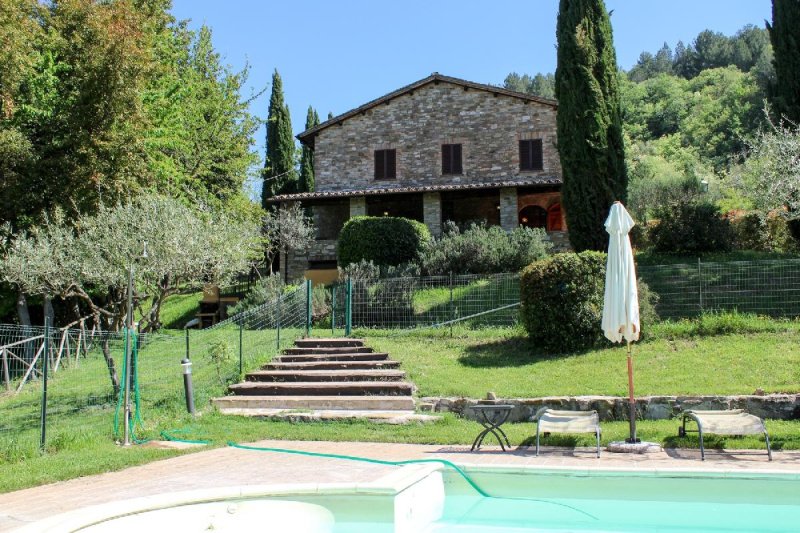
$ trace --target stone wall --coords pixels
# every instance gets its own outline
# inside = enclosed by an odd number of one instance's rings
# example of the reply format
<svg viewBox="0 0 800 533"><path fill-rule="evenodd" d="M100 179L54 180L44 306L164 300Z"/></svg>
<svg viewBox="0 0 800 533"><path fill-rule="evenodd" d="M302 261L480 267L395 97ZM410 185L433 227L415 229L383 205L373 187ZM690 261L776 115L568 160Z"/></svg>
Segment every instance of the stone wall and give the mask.
<svg viewBox="0 0 800 533"><path fill-rule="evenodd" d="M326 239L324 240L318 240L313 243L308 253L298 253L290 251L288 255L288 264L284 271L289 282L292 282L303 278L308 266L308 261L331 261L336 260L336 247L337 241L334 239ZM286 254L281 253L281 261L287 261Z"/></svg>
<svg viewBox="0 0 800 533"><path fill-rule="evenodd" d="M438 82L426 85L320 131L315 140L315 174L317 191L327 191L392 186L412 186L522 180L536 176L561 176L561 170L556 145L556 110L552 106L472 88L466 90L461 86L445 82ZM520 172L519 167L519 139L543 139L543 170ZM378 149L397 149L397 179L374 181L374 152ZM462 143L463 175L443 175L441 171L441 144Z"/></svg>
<svg viewBox="0 0 800 533"><path fill-rule="evenodd" d="M800 419L800 394L775 394L759 396L753 395L729 396L656 396L636 398L637 419L652 420L661 420L678 418L682 410L692 409L711 410L742 409L761 418L787 420ZM509 422L529 422L539 409L543 407L567 410L597 410L601 421L628 420L628 407L627 398L608 396L580 396L576 397L548 397L498 400L498 403L514 405ZM469 407L479 404L480 400L465 398L434 398L421 398L420 405L436 412L452 412L473 420L478 420L476 412Z"/></svg>

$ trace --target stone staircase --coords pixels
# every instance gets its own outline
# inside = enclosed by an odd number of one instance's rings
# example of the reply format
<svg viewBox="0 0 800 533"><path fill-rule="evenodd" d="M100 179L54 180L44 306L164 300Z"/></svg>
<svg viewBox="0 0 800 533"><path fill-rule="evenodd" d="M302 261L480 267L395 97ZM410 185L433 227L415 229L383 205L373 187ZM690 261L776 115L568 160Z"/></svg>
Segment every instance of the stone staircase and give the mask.
<svg viewBox="0 0 800 533"><path fill-rule="evenodd" d="M228 387L231 395L212 401L222 413L297 420L309 420L351 418L367 418L372 420L397 423L413 420L426 420L438 417L414 414L413 384L407 381L405 372L398 369L400 362L389 359L389 354L376 352L360 339L296 339L294 347L286 349L271 362L258 371L247 374L245 381Z"/></svg>

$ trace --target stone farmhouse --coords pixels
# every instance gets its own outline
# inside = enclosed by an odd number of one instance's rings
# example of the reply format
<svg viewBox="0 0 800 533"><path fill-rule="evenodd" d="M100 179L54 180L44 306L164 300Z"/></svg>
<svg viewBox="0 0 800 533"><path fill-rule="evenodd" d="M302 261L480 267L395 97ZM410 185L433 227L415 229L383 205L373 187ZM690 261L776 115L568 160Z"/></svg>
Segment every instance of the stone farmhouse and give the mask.
<svg viewBox="0 0 800 533"><path fill-rule="evenodd" d="M465 226L472 222L483 222L510 230L519 225L544 228L557 246L567 246L566 227L560 201L561 169L556 146L556 101L433 73L429 76L329 120L298 135L300 142L314 150L315 192L275 196L272 201L284 205L295 201L312 210L318 238L307 255L292 254L281 258L282 269L288 280L305 277L322 283L336 279L336 240L344 223L352 216L401 216L424 222L435 237L441 234L445 220Z"/></svg>

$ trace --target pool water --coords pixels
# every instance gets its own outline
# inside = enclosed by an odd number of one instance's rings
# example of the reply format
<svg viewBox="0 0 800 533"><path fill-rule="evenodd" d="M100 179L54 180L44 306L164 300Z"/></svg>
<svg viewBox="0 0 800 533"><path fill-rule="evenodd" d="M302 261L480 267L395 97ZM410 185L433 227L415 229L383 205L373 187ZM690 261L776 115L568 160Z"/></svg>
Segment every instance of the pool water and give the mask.
<svg viewBox="0 0 800 533"><path fill-rule="evenodd" d="M616 472L514 471L470 471L469 475L483 490L495 497L480 497L459 475L445 470L443 478L446 495L440 517L423 527L401 528L414 533L489 533L535 531L702 532L800 532L800 476L775 474L742 476L689 473L665 473L637 474ZM332 511L336 521L332 531L339 533L391 532L400 531L390 520L377 520L364 510L376 508L366 500L360 502L344 497L337 497L320 503Z"/></svg>
<svg viewBox="0 0 800 533"><path fill-rule="evenodd" d="M282 496L261 496L277 492L227 491L240 497L206 495L201 499L155 500L157 505L124 505L110 512L95 513L93 518L78 511L78 520L54 521L58 528L32 527L30 531L85 531L94 533L158 531L258 531L302 533L443 533L600 532L800 532L800 474L578 471L479 467L467 468L467 476L490 497L482 496L454 470L432 468L417 472L398 488L355 486L334 488L323 485L311 492L286 491Z"/></svg>

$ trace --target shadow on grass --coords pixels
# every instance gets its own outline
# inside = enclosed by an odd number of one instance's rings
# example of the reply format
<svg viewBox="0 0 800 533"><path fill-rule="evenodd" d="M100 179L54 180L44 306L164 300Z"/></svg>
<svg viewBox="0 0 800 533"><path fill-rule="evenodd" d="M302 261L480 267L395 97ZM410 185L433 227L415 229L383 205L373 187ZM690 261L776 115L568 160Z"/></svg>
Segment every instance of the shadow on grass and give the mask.
<svg viewBox="0 0 800 533"><path fill-rule="evenodd" d="M546 353L525 336L519 336L505 339L500 341L468 346L464 348L465 355L459 357L459 362L467 367L480 368L518 367L546 360L563 359L582 355L592 350L586 350L557 354Z"/></svg>

